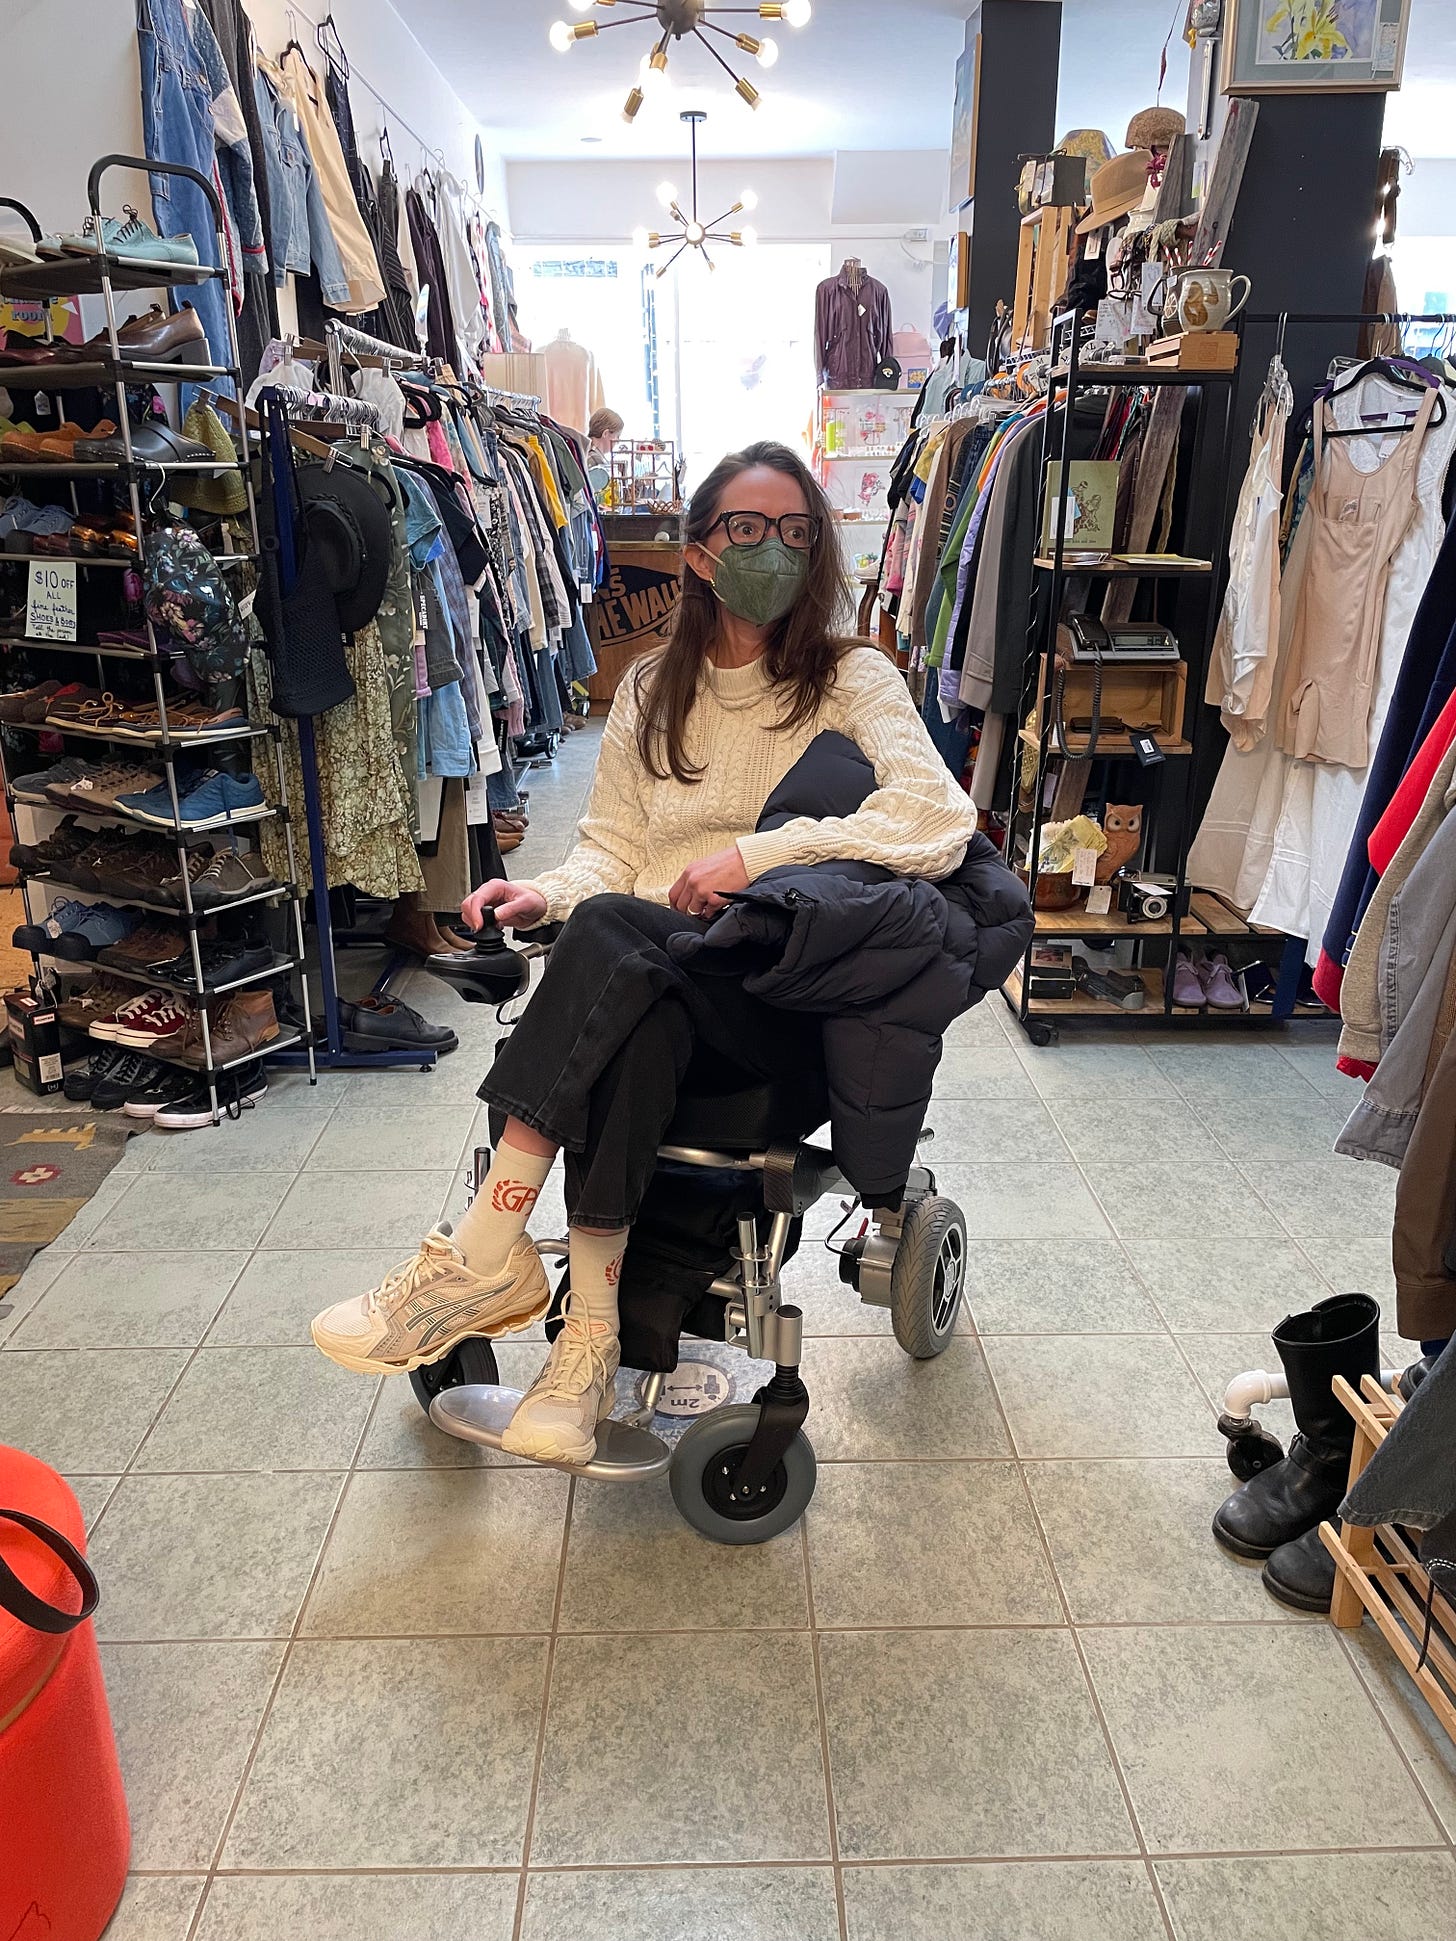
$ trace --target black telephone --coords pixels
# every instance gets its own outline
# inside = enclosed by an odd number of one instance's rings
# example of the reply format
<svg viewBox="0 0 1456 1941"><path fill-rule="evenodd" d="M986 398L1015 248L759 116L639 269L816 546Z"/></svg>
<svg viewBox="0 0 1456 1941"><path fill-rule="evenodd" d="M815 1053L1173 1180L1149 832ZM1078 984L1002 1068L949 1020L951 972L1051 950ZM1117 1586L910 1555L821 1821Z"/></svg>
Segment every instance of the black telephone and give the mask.
<svg viewBox="0 0 1456 1941"><path fill-rule="evenodd" d="M1068 615L1067 623L1072 645L1071 660L1076 663L1168 664L1182 659L1178 641L1169 629L1152 622L1122 624L1109 628L1099 619L1085 613Z"/></svg>

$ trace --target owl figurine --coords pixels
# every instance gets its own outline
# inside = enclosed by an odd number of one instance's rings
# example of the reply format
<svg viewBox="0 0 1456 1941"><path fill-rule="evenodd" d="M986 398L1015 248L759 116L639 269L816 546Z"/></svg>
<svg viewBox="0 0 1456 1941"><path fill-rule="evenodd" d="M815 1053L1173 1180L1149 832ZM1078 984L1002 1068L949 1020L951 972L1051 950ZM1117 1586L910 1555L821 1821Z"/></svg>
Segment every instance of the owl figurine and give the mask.
<svg viewBox="0 0 1456 1941"><path fill-rule="evenodd" d="M1108 846L1098 859L1095 874L1096 884L1107 884L1136 856L1141 846L1142 828L1142 805L1121 806L1107 805L1102 825Z"/></svg>

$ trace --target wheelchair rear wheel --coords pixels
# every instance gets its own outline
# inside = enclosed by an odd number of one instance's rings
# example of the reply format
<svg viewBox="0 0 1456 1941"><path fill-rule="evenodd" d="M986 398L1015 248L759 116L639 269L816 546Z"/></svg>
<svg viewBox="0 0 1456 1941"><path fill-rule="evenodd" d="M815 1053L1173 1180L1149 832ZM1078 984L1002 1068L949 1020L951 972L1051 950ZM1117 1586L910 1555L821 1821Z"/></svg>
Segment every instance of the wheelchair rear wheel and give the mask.
<svg viewBox="0 0 1456 1941"><path fill-rule="evenodd" d="M498 1367L491 1342L484 1337L469 1337L437 1362L422 1366L410 1372L409 1380L417 1400L428 1415L433 1397L443 1390L459 1386L500 1386Z"/></svg>
<svg viewBox="0 0 1456 1941"><path fill-rule="evenodd" d="M758 1422L759 1410L754 1404L724 1406L693 1423L675 1447L670 1473L670 1488L683 1519L713 1542L737 1546L762 1543L786 1530L799 1520L813 1495L818 1473L812 1447L802 1431L798 1432L782 1460L750 1503L735 1500L733 1487L736 1474Z"/></svg>
<svg viewBox="0 0 1456 1941"><path fill-rule="evenodd" d="M907 1353L918 1359L934 1358L945 1351L954 1335L963 1289L967 1250L965 1223L959 1207L947 1197L931 1195L908 1208L891 1273L891 1318L896 1339Z"/></svg>

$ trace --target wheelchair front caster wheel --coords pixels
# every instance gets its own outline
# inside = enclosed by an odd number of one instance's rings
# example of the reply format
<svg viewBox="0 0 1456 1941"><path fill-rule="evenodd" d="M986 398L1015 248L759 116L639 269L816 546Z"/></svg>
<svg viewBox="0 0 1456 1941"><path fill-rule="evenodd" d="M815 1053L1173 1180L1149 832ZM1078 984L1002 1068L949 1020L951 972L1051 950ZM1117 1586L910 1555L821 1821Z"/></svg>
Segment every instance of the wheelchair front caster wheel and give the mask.
<svg viewBox="0 0 1456 1941"><path fill-rule="evenodd" d="M1242 1483L1283 1461L1285 1452L1279 1440L1257 1424L1234 1427L1227 1416L1220 1416L1219 1429L1227 1438L1226 1457L1230 1471Z"/></svg>
<svg viewBox="0 0 1456 1941"><path fill-rule="evenodd" d="M500 1386L498 1366L491 1342L485 1338L470 1337L459 1343L445 1358L409 1372L409 1380L416 1398L427 1415L435 1395L446 1389L461 1386Z"/></svg>
<svg viewBox="0 0 1456 1941"><path fill-rule="evenodd" d="M963 1291L968 1243L963 1216L953 1200L934 1194L908 1207L891 1273L890 1302L892 1324L897 1341L907 1353L918 1359L934 1358L945 1351L953 1337Z"/></svg>
<svg viewBox="0 0 1456 1941"><path fill-rule="evenodd" d="M670 1473L670 1489L680 1513L690 1525L712 1541L728 1545L760 1544L792 1527L803 1514L814 1492L818 1470L812 1448L803 1431L798 1432L780 1463L750 1501L740 1500L735 1489L737 1471L758 1423L759 1409L754 1403L721 1407L692 1424L675 1447Z"/></svg>

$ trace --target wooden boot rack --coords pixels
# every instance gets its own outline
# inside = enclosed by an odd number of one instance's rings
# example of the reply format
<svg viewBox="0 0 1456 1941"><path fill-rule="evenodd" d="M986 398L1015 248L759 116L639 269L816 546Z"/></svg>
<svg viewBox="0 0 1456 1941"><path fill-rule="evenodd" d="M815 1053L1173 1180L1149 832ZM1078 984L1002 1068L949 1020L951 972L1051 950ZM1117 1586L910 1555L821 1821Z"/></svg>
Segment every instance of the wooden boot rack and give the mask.
<svg viewBox="0 0 1456 1941"><path fill-rule="evenodd" d="M1405 1532L1393 1526L1366 1527L1325 1521L1320 1527L1321 1538L1338 1567L1330 1619L1339 1629L1358 1629L1367 1610L1449 1737L1456 1743L1456 1610L1441 1593L1434 1597L1426 1662L1419 1668L1431 1582ZM1373 1378L1365 1376L1358 1394L1343 1377L1334 1379L1334 1393L1356 1424L1349 1480L1351 1488L1405 1406L1401 1398L1383 1390Z"/></svg>

